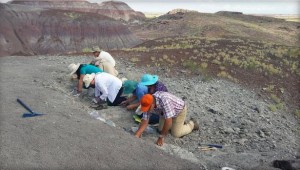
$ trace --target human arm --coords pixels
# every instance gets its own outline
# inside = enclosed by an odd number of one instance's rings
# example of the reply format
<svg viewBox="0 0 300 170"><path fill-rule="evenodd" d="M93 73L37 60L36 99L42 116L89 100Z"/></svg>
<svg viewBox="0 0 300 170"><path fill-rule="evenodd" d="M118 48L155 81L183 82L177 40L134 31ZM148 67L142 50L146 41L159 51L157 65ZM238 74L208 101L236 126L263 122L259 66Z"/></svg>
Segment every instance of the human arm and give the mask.
<svg viewBox="0 0 300 170"><path fill-rule="evenodd" d="M147 128L149 120L142 119L141 123L140 124L139 128L135 134L135 135L137 138L141 138L141 136L145 129Z"/></svg>
<svg viewBox="0 0 300 170"><path fill-rule="evenodd" d="M168 132L172 125L172 118L169 118L165 119L163 128L156 143L157 145L162 146L164 142L164 138L168 133Z"/></svg>
<svg viewBox="0 0 300 170"><path fill-rule="evenodd" d="M95 65L96 61L95 59L91 61L90 64Z"/></svg>
<svg viewBox="0 0 300 170"><path fill-rule="evenodd" d="M100 90L98 86L98 84L97 86L95 81L95 97L99 99L101 98L99 98L101 93L100 94ZM97 102L99 102L98 100Z"/></svg>
<svg viewBox="0 0 300 170"><path fill-rule="evenodd" d="M137 98L135 95L131 95L128 99L120 103L122 104L119 105L126 106L127 105L133 101Z"/></svg>
<svg viewBox="0 0 300 170"><path fill-rule="evenodd" d="M82 92L83 80L83 79L85 75L84 74L80 74L80 78L77 86L77 92L80 93Z"/></svg>
<svg viewBox="0 0 300 170"><path fill-rule="evenodd" d="M129 110L136 109L140 104L140 102L136 102L138 103L134 103L130 104L126 107L128 111Z"/></svg>
<svg viewBox="0 0 300 170"><path fill-rule="evenodd" d="M106 101L106 100L108 96L108 90L106 86L102 83L100 83L99 86L99 88L102 94L100 97L101 100Z"/></svg>

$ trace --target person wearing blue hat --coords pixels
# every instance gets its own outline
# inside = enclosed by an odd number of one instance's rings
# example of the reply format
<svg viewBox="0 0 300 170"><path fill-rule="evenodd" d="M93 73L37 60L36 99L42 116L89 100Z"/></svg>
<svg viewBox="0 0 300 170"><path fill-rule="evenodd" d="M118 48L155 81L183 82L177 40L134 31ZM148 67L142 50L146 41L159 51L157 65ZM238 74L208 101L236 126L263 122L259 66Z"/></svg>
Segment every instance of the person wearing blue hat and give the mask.
<svg viewBox="0 0 300 170"><path fill-rule="evenodd" d="M140 101L143 95L150 93L151 94L155 93L157 91L161 91L168 92L168 91L165 85L159 81L158 80L158 76L156 75L144 74L141 78L140 84L139 82L132 94L132 96L125 101L120 104L128 107L126 108L129 110L137 109L136 108L140 105ZM130 103L134 101L137 100L137 102L130 104Z"/></svg>
<svg viewBox="0 0 300 170"><path fill-rule="evenodd" d="M166 87L162 82L158 81L158 77L157 75L145 74L141 77L141 82L139 82L143 85L147 86L148 88L148 93L151 94L156 93L154 92L161 91L168 92L168 91Z"/></svg>
<svg viewBox="0 0 300 170"><path fill-rule="evenodd" d="M140 104L140 102L139 102L143 95L147 94L148 93L148 89L147 86L143 85L140 83L139 82L136 86L136 87L133 91L131 96L125 101L122 102L121 105L126 106L127 110L132 110L137 108ZM138 102L133 102L136 101Z"/></svg>
<svg viewBox="0 0 300 170"><path fill-rule="evenodd" d="M121 105L126 106L126 107L128 110L132 110L137 109L140 105L140 101L142 97L146 94L152 94L156 92L157 91L161 91L168 92L167 88L166 87L162 82L158 81L158 76L156 75L144 74L141 78L140 84L139 82L132 94L132 96L127 99L128 100L122 102ZM158 123L159 119L159 116L155 114L152 114L150 118L150 119L149 123L152 124ZM142 116L141 112L139 116L138 114L138 117L142 118ZM137 110L136 112L137 113L141 111ZM138 102L133 102L136 101Z"/></svg>

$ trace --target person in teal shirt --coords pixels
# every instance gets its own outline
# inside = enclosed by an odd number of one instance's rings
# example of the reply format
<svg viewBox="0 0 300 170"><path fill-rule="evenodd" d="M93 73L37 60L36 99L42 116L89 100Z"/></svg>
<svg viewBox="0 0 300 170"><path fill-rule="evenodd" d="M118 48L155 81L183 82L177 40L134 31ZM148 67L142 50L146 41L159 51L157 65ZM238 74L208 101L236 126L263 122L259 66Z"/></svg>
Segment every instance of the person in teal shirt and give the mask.
<svg viewBox="0 0 300 170"><path fill-rule="evenodd" d="M75 64L73 63L68 66L68 67L70 71L71 71L70 76L72 76L76 75L78 80L79 80L77 86L77 94L76 92L75 96L79 96L81 94L83 85L83 78L86 74L99 73L104 71L94 65L88 64L81 64L79 63Z"/></svg>

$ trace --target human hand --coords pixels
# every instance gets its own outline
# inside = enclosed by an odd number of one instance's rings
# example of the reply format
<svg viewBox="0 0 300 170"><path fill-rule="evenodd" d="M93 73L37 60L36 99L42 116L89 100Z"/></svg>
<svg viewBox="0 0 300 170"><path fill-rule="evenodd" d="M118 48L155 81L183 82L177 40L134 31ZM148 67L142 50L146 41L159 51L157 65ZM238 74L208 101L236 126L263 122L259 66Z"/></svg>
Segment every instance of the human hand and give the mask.
<svg viewBox="0 0 300 170"><path fill-rule="evenodd" d="M136 133L134 136L138 138L142 138L140 137L142 136Z"/></svg>
<svg viewBox="0 0 300 170"><path fill-rule="evenodd" d="M159 137L156 143L158 146L162 146L164 142L164 138L163 137Z"/></svg>
<svg viewBox="0 0 300 170"><path fill-rule="evenodd" d="M128 101L126 100L124 101L123 101L118 105L122 106L126 106L128 103Z"/></svg>
<svg viewBox="0 0 300 170"><path fill-rule="evenodd" d="M125 108L127 108L127 110L131 110L135 109L135 106L133 105L129 105Z"/></svg>
<svg viewBox="0 0 300 170"><path fill-rule="evenodd" d="M77 92L72 95L75 97L80 97L82 93L77 91Z"/></svg>
<svg viewBox="0 0 300 170"><path fill-rule="evenodd" d="M97 104L98 103L100 103L101 99L98 97L96 97L92 99L93 102Z"/></svg>

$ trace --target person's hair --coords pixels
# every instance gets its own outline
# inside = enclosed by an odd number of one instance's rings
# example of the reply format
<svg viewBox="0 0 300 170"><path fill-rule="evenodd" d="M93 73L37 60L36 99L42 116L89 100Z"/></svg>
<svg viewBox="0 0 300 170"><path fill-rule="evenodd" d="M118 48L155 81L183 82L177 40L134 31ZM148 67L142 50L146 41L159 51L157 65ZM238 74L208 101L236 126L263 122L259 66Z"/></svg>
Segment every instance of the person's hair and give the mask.
<svg viewBox="0 0 300 170"><path fill-rule="evenodd" d="M77 79L79 80L80 78L80 69L87 64L80 64L79 68L76 70Z"/></svg>

